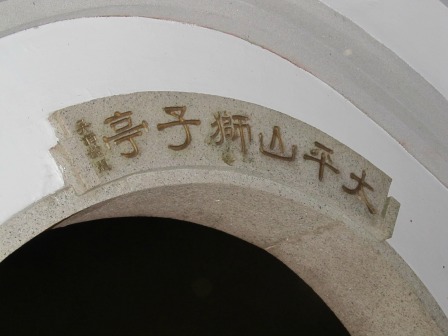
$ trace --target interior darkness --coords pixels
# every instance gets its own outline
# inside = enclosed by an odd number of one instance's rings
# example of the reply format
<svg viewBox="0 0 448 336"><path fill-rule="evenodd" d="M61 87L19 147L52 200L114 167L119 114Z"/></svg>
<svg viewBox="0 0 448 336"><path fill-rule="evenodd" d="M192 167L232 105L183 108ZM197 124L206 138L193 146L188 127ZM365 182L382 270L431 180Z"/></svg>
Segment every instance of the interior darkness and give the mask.
<svg viewBox="0 0 448 336"><path fill-rule="evenodd" d="M0 263L0 335L225 335L349 335L335 315L305 283L283 264L265 251L230 235L205 227L181 221L156 218L122 218L95 221L44 232Z"/></svg>

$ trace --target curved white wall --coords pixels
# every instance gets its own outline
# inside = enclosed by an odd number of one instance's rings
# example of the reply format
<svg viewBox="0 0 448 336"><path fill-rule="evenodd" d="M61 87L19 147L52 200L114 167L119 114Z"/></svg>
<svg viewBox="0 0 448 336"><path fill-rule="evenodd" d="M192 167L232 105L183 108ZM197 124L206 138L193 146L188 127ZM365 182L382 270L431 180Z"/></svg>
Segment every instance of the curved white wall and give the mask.
<svg viewBox="0 0 448 336"><path fill-rule="evenodd" d="M391 193L402 205L393 238L389 242L411 266L429 289L446 313L448 309L448 249L447 241L448 190L384 131L335 91L311 75L272 53L232 36L190 25L142 18L93 18L60 22L25 31L0 39L0 107L3 121L0 125L0 140L3 145L0 166L0 223L33 202L61 188L63 184L59 171L47 150L57 142L47 118L52 112L61 108L101 97L138 91L167 90L206 93L239 99L275 109L315 126L357 151L393 178Z"/></svg>
<svg viewBox="0 0 448 336"><path fill-rule="evenodd" d="M395 53L419 73L441 93L448 99L448 45L447 41L448 25L448 7L442 4L441 0L380 0L370 1L348 0L319 0L351 20Z"/></svg>

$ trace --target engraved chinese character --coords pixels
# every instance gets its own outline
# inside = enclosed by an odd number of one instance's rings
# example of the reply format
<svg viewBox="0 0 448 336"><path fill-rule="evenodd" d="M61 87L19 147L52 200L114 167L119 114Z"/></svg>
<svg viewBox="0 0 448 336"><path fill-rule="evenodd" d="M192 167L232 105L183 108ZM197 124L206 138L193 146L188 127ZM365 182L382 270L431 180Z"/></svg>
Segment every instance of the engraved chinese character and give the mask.
<svg viewBox="0 0 448 336"><path fill-rule="evenodd" d="M102 156L102 152L101 147L95 144L91 145L90 145L87 152L89 157L93 159L94 159L98 158Z"/></svg>
<svg viewBox="0 0 448 336"><path fill-rule="evenodd" d="M95 134L91 132L90 132L86 134L82 137L82 140L86 146L89 146L96 145L96 141L97 141Z"/></svg>
<svg viewBox="0 0 448 336"><path fill-rule="evenodd" d="M287 161L294 161L296 157L297 147L296 145L292 145L291 156L284 156L285 150L279 127L274 125L273 132L269 148L270 152L264 149L263 140L263 134L261 133L259 134L260 146L260 152L265 155L275 158ZM278 141L278 148L279 154L273 152L276 147Z"/></svg>
<svg viewBox="0 0 448 336"><path fill-rule="evenodd" d="M196 126L201 124L201 120L186 120L183 118L186 111L186 106L179 107L165 107L164 112L174 117L179 120L157 125L157 129L160 131L170 127L182 125L184 129L186 137L184 143L180 145L168 145L169 148L173 150L182 150L186 148L191 142L191 136L189 128L189 125L196 125Z"/></svg>
<svg viewBox="0 0 448 336"><path fill-rule="evenodd" d="M148 125L146 121L144 121L140 124L136 126L132 127L132 118L131 120L132 111L121 113L116 111L113 116L108 118L104 122L104 124L110 124L110 126L117 134L113 136L109 137L104 136L103 140L110 149L109 142L113 141L117 145L123 142L128 141L132 147L132 151L128 152L121 153L121 155L130 158L137 156L139 154L139 150L136 142L134 138L142 135L142 129L146 129L148 132Z"/></svg>
<svg viewBox="0 0 448 336"><path fill-rule="evenodd" d="M332 170L335 174L339 174L341 172L332 165L332 160L330 154L333 154L333 150L325 146L318 142L314 142L316 148L310 151L311 156L307 154L304 154L304 160L311 160L319 163L319 172L318 176L320 181L322 181L324 176L324 172L325 166ZM318 156L320 152L320 159Z"/></svg>
<svg viewBox="0 0 448 336"><path fill-rule="evenodd" d="M101 173L111 169L107 163L102 152L101 147L97 144L97 140L96 136L93 132L88 129L91 125L90 123L86 123L84 119L82 119L77 121L76 126L76 130L78 134L82 136L81 139L87 148L87 154L92 160L97 159L92 162L100 174Z"/></svg>
<svg viewBox="0 0 448 336"><path fill-rule="evenodd" d="M106 171L111 170L111 167L110 167L105 159L98 160L95 164L97 168L100 173Z"/></svg>
<svg viewBox="0 0 448 336"><path fill-rule="evenodd" d="M356 194L366 205L368 209L371 214L376 214L376 210L375 209L369 201L365 193L364 187L372 191L374 191L373 187L371 186L366 182L365 183L366 174L365 170L362 170L362 174L361 178L360 178L353 173L350 174L350 177L358 182L358 184L354 189L350 189L344 186L342 186L343 190L349 194L353 194L352 195Z"/></svg>
<svg viewBox="0 0 448 336"><path fill-rule="evenodd" d="M83 135L89 131L87 130L90 126L91 125L90 123L86 123L84 119L83 119L76 121L76 130L79 135Z"/></svg>
<svg viewBox="0 0 448 336"><path fill-rule="evenodd" d="M245 154L247 153L246 137L245 134L247 133L248 144L252 141L251 129L249 124L246 122L250 119L248 117L240 115L229 116L225 114L223 116L219 113L213 117L215 117L215 121L211 125L212 127L216 127L216 132L212 135L212 139L219 138L215 142L216 144L221 145L225 139L233 141L240 138L241 151Z"/></svg>

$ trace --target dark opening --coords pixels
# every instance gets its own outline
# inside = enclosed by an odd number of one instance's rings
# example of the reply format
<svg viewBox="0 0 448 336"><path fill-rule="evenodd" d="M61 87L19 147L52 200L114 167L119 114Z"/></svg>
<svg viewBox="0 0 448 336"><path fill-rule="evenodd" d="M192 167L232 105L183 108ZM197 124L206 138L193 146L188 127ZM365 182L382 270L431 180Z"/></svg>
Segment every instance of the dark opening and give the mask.
<svg viewBox="0 0 448 336"><path fill-rule="evenodd" d="M235 335L349 335L341 323L317 295L295 274L283 264L265 251L230 235L202 226L175 220L155 218L122 218L93 221L45 232L23 246L0 264L0 335Z"/></svg>

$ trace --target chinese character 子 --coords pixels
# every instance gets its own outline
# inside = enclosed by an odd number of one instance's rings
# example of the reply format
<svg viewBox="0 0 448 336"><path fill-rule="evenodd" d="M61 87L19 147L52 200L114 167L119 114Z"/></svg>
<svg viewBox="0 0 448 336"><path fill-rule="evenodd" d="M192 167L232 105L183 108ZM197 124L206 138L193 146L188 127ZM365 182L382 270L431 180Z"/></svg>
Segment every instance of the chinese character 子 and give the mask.
<svg viewBox="0 0 448 336"><path fill-rule="evenodd" d="M366 205L368 209L371 214L376 214L376 210L375 209L369 201L365 193L364 187L372 191L374 191L373 187L369 185L369 184L365 182L366 174L365 170L362 170L362 174L361 178L360 178L353 173L350 174L350 177L358 182L358 184L354 189L350 189L344 186L342 186L343 190L349 194L356 194Z"/></svg>
<svg viewBox="0 0 448 336"><path fill-rule="evenodd" d="M241 150L243 154L247 154L246 133L247 133L248 144L252 141L251 129L249 124L247 123L249 119L248 117L240 115L229 116L225 114L223 116L219 113L213 117L215 117L215 121L210 125L216 129L215 133L211 136L215 141L216 144L219 145L223 144L224 140L231 140L233 141L239 138L240 140Z"/></svg>
<svg viewBox="0 0 448 336"><path fill-rule="evenodd" d="M285 150L279 127L274 125L273 132L269 148L269 151L264 149L263 140L263 134L261 133L259 134L260 146L260 151L261 153L270 157L279 159L287 161L294 161L296 157L297 147L296 145L292 145L291 156L284 156ZM276 146L278 141L278 152L280 153L275 153Z"/></svg>
<svg viewBox="0 0 448 336"><path fill-rule="evenodd" d="M180 107L165 107L164 109L165 113L169 114L177 119L177 121L174 121L157 125L157 130L161 131L167 128L175 126L183 126L186 135L184 143L177 145L169 145L168 147L173 150L182 150L186 148L191 142L191 136L190 132L189 125L196 125L196 126L201 124L201 120L186 120L183 118L186 111L185 105Z"/></svg>
<svg viewBox="0 0 448 336"><path fill-rule="evenodd" d="M304 154L304 160L311 160L319 163L319 172L318 176L320 181L322 181L324 176L324 172L325 166L332 170L335 174L339 174L341 172L332 165L332 160L330 154L333 154L333 150L325 146L318 142L313 142L317 148L310 151L311 156L307 154ZM320 152L320 158L318 157Z"/></svg>
<svg viewBox="0 0 448 336"><path fill-rule="evenodd" d="M133 127L131 118L132 112L128 111L123 113L115 112L113 116L108 118L104 122L104 124L110 124L110 127L117 133L113 136L109 137L104 136L103 140L110 149L109 143L112 141L117 145L123 142L128 141L132 147L132 151L120 153L122 154L120 155L130 158L137 156L139 154L139 150L136 142L134 138L142 135L142 129L148 130L148 125L146 121L144 121L140 124Z"/></svg>

